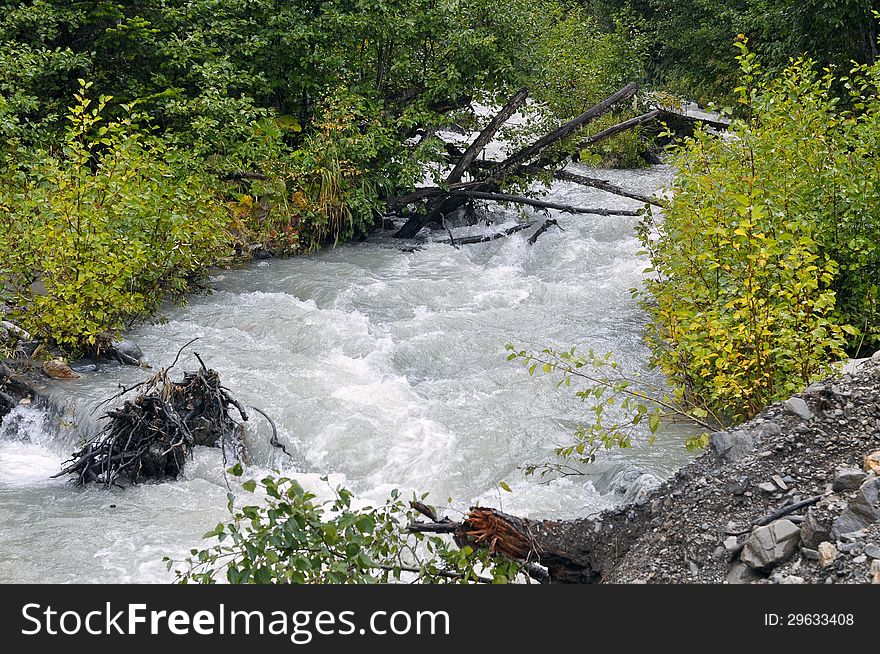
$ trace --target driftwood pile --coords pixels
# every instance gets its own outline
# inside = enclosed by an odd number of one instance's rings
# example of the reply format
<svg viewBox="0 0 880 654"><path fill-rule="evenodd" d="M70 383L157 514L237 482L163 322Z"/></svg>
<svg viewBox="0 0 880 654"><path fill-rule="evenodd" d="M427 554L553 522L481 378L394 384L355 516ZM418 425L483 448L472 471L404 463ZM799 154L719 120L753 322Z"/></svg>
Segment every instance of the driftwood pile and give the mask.
<svg viewBox="0 0 880 654"><path fill-rule="evenodd" d="M170 367L162 370L146 381L122 392L108 401L116 399L133 390L139 391L134 400L125 401L121 407L107 411L102 418L109 420L101 431L76 451L64 469L53 477L75 475L77 484L99 483L108 486L120 486L119 480L124 477L133 484L145 479L177 478L195 446L220 446L240 455L243 451L242 440L243 425L230 415L231 408L235 409L243 422L249 419L243 408L222 385L217 372L207 368L199 357L201 368L194 372L185 372L181 381L172 381L168 375Z"/></svg>
<svg viewBox="0 0 880 654"><path fill-rule="evenodd" d="M665 206L661 199L629 191L607 181L563 170L572 155L625 131L659 120L673 119L692 128L695 122L706 121L669 110L656 108L584 138L575 138L578 131L636 95L638 88L634 83L626 86L557 129L509 155L504 161L489 161L477 158L502 127L528 99L528 89L522 89L504 105L463 153L447 143L447 150L454 166L441 186L415 188L409 193L389 199L386 203L389 213L408 217L404 225L393 235L398 238L414 238L423 227L430 225L445 227L447 217L476 200L525 205L573 214L636 216L638 211L570 206L506 193L504 189L507 182L549 177L594 188L659 207ZM450 243L455 245L488 241L530 228L535 222L489 236L455 240L450 236ZM532 245L542 232L540 228L529 241ZM709 121L711 127L723 128L722 124ZM473 180L463 181L468 174Z"/></svg>
<svg viewBox="0 0 880 654"><path fill-rule="evenodd" d="M457 161L442 186L418 188L409 193L389 200L386 205L391 213L401 213L405 208L415 206L417 210L409 212L409 219L394 235L398 238L413 238L424 226L432 224L443 225L446 217L474 200L480 200L526 205L570 213L604 215L638 215L632 211L577 207L542 201L503 192L505 182L512 178L531 179L542 175L555 173L554 169L565 163L571 151L577 151L656 118L660 112L656 110L616 125L566 148L556 147L583 127L636 94L638 86L630 84L559 128L511 154L502 162L479 161L478 157L506 122L525 103L529 92L523 88L507 102L463 153L455 153L453 148L449 148L453 155L458 154ZM629 193L607 182L572 174L561 178L630 197L636 197L655 204L660 201ZM504 236L509 233L500 233L489 238L457 242L480 242ZM462 182L466 173L473 177L473 181Z"/></svg>

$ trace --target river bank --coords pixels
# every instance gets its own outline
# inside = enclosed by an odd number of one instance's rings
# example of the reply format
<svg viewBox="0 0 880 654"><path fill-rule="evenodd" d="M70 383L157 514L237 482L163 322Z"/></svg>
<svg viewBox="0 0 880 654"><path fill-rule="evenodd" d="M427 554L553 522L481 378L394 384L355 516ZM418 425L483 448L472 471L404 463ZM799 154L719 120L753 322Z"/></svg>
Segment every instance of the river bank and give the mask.
<svg viewBox="0 0 880 654"><path fill-rule="evenodd" d="M641 505L622 508L634 536L622 545L627 550L609 569L604 582L622 583L880 583L880 370L880 353L850 365L845 374L815 384L789 400L768 407L755 418L729 432L714 433L709 450L676 473Z"/></svg>

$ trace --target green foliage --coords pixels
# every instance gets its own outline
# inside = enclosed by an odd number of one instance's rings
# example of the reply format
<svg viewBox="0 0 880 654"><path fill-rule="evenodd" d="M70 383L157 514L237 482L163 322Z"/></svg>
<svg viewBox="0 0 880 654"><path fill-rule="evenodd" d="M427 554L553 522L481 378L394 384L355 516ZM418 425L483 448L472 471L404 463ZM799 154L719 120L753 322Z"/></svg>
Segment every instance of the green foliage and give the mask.
<svg viewBox="0 0 880 654"><path fill-rule="evenodd" d="M532 90L536 120L522 130L549 129L641 74L640 39L618 24L605 31L578 4L563 0L480 0L464 3L429 0L349 0L333 3L304 0L147 0L138 3L28 1L0 2L0 164L3 176L2 219L8 229L0 239L0 252L14 263L2 281L12 288L15 310L34 335L71 349L91 349L133 317L150 313L165 296L183 293L206 266L250 257L258 249L281 255L306 252L366 233L381 213L384 199L424 178L426 163L436 159L440 144L429 135L454 121L472 119L471 102L495 103L525 85ZM77 80L89 78L91 97L115 98L94 113ZM72 117L67 110L72 96L80 96Z"/></svg>
<svg viewBox="0 0 880 654"><path fill-rule="evenodd" d="M174 570L179 582L210 584L222 578L231 583L326 583L349 584L384 583L414 578L422 583L506 583L515 579L520 570L516 563L467 546L458 548L442 537L407 532L405 528L417 515L402 502L396 490L382 506L354 508L353 495L344 488L335 488L332 500L322 501L291 479L268 476L260 481L248 480L240 484L243 491L253 495L257 503L234 508L234 495L229 494L230 522L220 524L204 536L217 542L201 550L193 549L182 570ZM239 464L228 471L237 477L244 473ZM166 558L169 571L176 563Z"/></svg>
<svg viewBox="0 0 880 654"><path fill-rule="evenodd" d="M651 317L647 335L654 361L677 389L679 402L709 408L726 422L747 419L769 403L796 392L825 370L828 361L842 357L845 344L854 352L880 343L877 303L880 264L878 202L880 175L876 156L878 117L877 68L866 69L844 82L852 89L854 110L841 109L830 87L836 82L831 74L818 75L810 61L798 60L776 78L765 78L745 42L739 42L742 85L736 89L746 118L734 122L727 139L700 132L676 153L673 198L660 225L647 216L641 238L651 257L653 277L646 284L642 302Z"/></svg>
<svg viewBox="0 0 880 654"><path fill-rule="evenodd" d="M58 151L37 153L30 161L8 161L0 191L0 258L4 259L8 302L13 308L13 317L37 338L75 350L96 350L130 318L152 312L166 295L182 295L226 247L225 214L205 182L183 152L138 125L146 117L135 114L129 105L129 116L118 121L105 121L102 115L110 98L102 97L96 104L86 96L90 85L80 81L81 89L68 116L69 126Z"/></svg>
<svg viewBox="0 0 880 654"><path fill-rule="evenodd" d="M766 68L777 73L786 67L790 58L808 53L821 67L834 66L840 71L850 70L851 62L871 63L877 59L878 20L872 11L877 5L871 0L675 0L591 0L590 4L599 16L614 16L637 27L644 36L650 56L647 65L649 76L653 81L687 97L704 102L712 100L729 100L738 75L738 67L730 47L731 41L736 34L747 34Z"/></svg>
<svg viewBox="0 0 880 654"><path fill-rule="evenodd" d="M554 453L565 462L545 462L523 465L526 474L538 473L542 476L552 473L564 475L582 474L580 469L573 464L588 464L594 462L601 449L630 448L637 436L645 436L647 444L652 445L663 421L684 419L707 428L711 427L708 411L698 408L685 409L667 390L638 377L625 374L612 358L610 353L600 356L590 350L585 354L578 354L574 348L561 352L545 349L538 353L517 349L511 344L507 344L508 361L518 361L526 367L530 376L539 373L558 377L557 387L570 387L573 380L580 385L574 395L587 403L591 419L585 424L579 424L574 433L573 443L557 446Z"/></svg>

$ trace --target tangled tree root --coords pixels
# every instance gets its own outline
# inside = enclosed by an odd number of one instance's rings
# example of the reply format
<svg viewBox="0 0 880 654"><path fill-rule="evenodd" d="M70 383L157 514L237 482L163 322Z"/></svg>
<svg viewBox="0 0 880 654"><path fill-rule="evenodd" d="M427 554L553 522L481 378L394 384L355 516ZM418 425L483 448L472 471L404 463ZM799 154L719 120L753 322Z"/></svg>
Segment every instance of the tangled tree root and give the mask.
<svg viewBox="0 0 880 654"><path fill-rule="evenodd" d="M202 368L195 372L185 372L181 382L170 381L168 374L173 364L135 387L124 389L110 401L137 389L139 395L132 401L126 401L120 408L109 410L101 417L110 420L98 434L72 455L68 465L54 477L70 474L76 475L76 484L101 483L107 486L120 485L117 480L124 475L133 484L144 479L177 478L196 445L223 447L225 456L228 447L239 456L244 452L242 441L243 425L231 417L229 410L234 406L243 422L249 420L246 411L221 384L218 372L207 368L197 354Z"/></svg>

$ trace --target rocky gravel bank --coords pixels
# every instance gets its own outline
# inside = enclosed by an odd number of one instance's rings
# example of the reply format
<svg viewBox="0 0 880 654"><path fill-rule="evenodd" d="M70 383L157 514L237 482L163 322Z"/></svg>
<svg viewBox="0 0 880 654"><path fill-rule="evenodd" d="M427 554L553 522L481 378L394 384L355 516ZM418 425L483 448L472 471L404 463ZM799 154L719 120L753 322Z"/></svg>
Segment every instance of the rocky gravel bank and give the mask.
<svg viewBox="0 0 880 654"><path fill-rule="evenodd" d="M736 429L712 435L710 449L645 498L621 510L637 535L603 578L610 583L880 583L880 351L871 358L848 363L842 375L811 386L801 394L766 409L759 416Z"/></svg>

